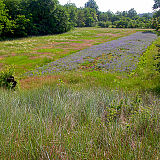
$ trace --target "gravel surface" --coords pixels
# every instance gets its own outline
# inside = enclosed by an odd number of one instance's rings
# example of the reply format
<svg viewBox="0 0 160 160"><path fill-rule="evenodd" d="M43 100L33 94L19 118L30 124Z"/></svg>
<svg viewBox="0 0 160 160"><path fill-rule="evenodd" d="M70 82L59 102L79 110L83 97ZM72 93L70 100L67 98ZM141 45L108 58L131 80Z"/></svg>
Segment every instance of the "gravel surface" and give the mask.
<svg viewBox="0 0 160 160"><path fill-rule="evenodd" d="M139 58L147 48L157 37L157 35L150 32L138 32L133 34L126 37L123 37L116 40L111 41L101 44L92 46L92 47L82 50L76 53L70 55L66 57L60 59L38 68L35 70L26 74L30 76L37 75L49 74L57 72L73 70L82 69L87 69L108 71L115 72L113 71L124 72L129 72L135 69Z"/></svg>

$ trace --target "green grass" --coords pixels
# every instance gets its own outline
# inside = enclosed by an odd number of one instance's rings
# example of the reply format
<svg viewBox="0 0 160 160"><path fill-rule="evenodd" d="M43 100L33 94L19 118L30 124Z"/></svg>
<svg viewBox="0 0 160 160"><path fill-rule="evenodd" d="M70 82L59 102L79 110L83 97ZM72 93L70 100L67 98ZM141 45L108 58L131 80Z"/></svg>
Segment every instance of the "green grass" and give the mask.
<svg viewBox="0 0 160 160"><path fill-rule="evenodd" d="M52 59L50 58L44 57L43 59L41 58L36 58L32 59L28 56L10 56L12 57L7 57L3 60L1 60L2 64L4 61L5 65L11 65L11 64L15 66L16 70L16 75L18 74L17 72L23 73L29 70L33 70L32 69L40 66L44 64L46 64L52 61ZM26 66L28 67L25 67Z"/></svg>

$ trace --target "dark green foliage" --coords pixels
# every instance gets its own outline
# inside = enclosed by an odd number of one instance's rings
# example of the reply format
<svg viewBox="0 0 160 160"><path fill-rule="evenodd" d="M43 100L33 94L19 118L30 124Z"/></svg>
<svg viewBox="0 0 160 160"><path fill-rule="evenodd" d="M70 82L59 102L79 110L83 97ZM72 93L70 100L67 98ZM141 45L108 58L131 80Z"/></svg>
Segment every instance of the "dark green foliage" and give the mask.
<svg viewBox="0 0 160 160"><path fill-rule="evenodd" d="M160 0L154 0L155 4L153 5L153 9L157 9L160 8Z"/></svg>
<svg viewBox="0 0 160 160"><path fill-rule="evenodd" d="M80 8L79 10L78 8L77 17L77 26L80 27L91 27L95 26L97 21L98 21L96 11L94 9L88 8Z"/></svg>
<svg viewBox="0 0 160 160"><path fill-rule="evenodd" d="M59 5L58 1L56 0L5 0L3 5L3 2L0 2L0 34L2 33L3 36L8 37L20 37L30 35L41 35L54 34L61 33L65 32L69 30L74 26L75 26L75 19L72 20L74 21L70 21L70 18L68 13L65 7Z"/></svg>
<svg viewBox="0 0 160 160"><path fill-rule="evenodd" d="M160 28L160 17L155 17L152 22L152 28L156 29L158 31Z"/></svg>
<svg viewBox="0 0 160 160"><path fill-rule="evenodd" d="M46 23L46 22L50 16L55 10L58 2L56 1L58 0L22 0L21 3L22 12L23 14L29 16L30 18L30 14L31 15L33 23L38 24Z"/></svg>
<svg viewBox="0 0 160 160"><path fill-rule="evenodd" d="M85 8L84 10L85 22L85 26L88 27L92 27L96 25L97 18L96 11L94 9L90 8Z"/></svg>
<svg viewBox="0 0 160 160"><path fill-rule="evenodd" d="M113 24L109 21L104 22L106 21L99 21L98 26L102 27L103 28L107 28L111 25Z"/></svg>
<svg viewBox="0 0 160 160"><path fill-rule="evenodd" d="M51 16L50 20L49 18L50 24L49 29L50 29L52 33L61 33L69 31L72 27L72 25L69 21L69 17L68 17L67 13L63 7L59 6L55 11L53 16ZM51 28L52 27L54 28Z"/></svg>
<svg viewBox="0 0 160 160"><path fill-rule="evenodd" d="M64 5L65 9L67 12L69 16L69 22L70 22L72 26L76 26L77 16L77 12L78 10L75 4L71 3L66 3L68 4Z"/></svg>
<svg viewBox="0 0 160 160"><path fill-rule="evenodd" d="M155 12L154 16L153 14L152 28L157 29L155 30L159 30L160 28L160 10L156 11L158 12ZM154 0L155 4L153 5L153 9L157 9L160 8L160 0Z"/></svg>
<svg viewBox="0 0 160 160"><path fill-rule="evenodd" d="M94 9L97 11L98 11L98 6L94 0L90 0L86 3L85 4L85 8L89 8Z"/></svg>
<svg viewBox="0 0 160 160"><path fill-rule="evenodd" d="M100 21L104 21L104 22L109 20L109 14L108 16L107 12L100 12L98 16L98 20Z"/></svg>
<svg viewBox="0 0 160 160"><path fill-rule="evenodd" d="M160 28L160 10L159 10L156 12L155 13L153 16L152 24L152 28L157 29L155 30L159 30Z"/></svg>
<svg viewBox="0 0 160 160"><path fill-rule="evenodd" d="M155 63L156 69L159 73L160 71L160 45L158 44L156 44L156 46L158 49L158 53L155 57L154 60L157 62Z"/></svg>
<svg viewBox="0 0 160 160"><path fill-rule="evenodd" d="M136 18L137 14L137 12L133 9L135 8L131 8L128 12L127 16L132 19L135 18Z"/></svg>
<svg viewBox="0 0 160 160"><path fill-rule="evenodd" d="M37 35L42 35L58 33L62 33L67 31L70 29L70 25L68 16L66 12L62 7L58 5L58 1L56 0L30 0L28 1L22 1L23 6L25 6L26 7L22 10L26 11L24 13L28 18L29 16L31 24L30 22L31 33L28 34Z"/></svg>
<svg viewBox="0 0 160 160"><path fill-rule="evenodd" d="M28 27L30 20L25 17L27 16L23 15L23 14L21 6L22 5L21 2L23 1L19 0L4 0L5 7L7 11L8 15L9 18L12 23L11 30L12 28L12 33L5 34L6 37L20 37L27 36L28 34Z"/></svg>
<svg viewBox="0 0 160 160"><path fill-rule="evenodd" d="M4 2L5 6L8 11L9 16L13 19L16 19L17 17L17 15L21 14L21 10L20 5L21 0L4 0Z"/></svg>
<svg viewBox="0 0 160 160"><path fill-rule="evenodd" d="M121 18L119 21L115 21L114 24L115 24L117 28L128 28L128 22L127 18Z"/></svg>
<svg viewBox="0 0 160 160"><path fill-rule="evenodd" d="M84 11L81 7L79 10L78 8L77 17L77 22L76 22L78 27L84 27L85 25L85 20Z"/></svg>
<svg viewBox="0 0 160 160"><path fill-rule="evenodd" d="M25 16L23 15L18 15L16 19L15 20L14 32L14 36L19 37L27 36L27 28L29 24L30 20L25 18Z"/></svg>
<svg viewBox="0 0 160 160"><path fill-rule="evenodd" d="M13 22L10 20L9 21L7 10L5 9L5 5L2 0L1 2L0 0L0 36L2 37L7 35L11 33L12 33Z"/></svg>

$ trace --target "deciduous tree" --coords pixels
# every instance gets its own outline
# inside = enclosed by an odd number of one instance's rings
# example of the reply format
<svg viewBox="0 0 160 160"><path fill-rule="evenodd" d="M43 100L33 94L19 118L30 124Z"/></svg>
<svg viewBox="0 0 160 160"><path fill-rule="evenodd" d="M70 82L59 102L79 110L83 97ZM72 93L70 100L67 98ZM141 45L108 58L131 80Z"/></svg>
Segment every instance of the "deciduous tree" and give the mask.
<svg viewBox="0 0 160 160"><path fill-rule="evenodd" d="M157 31L158 30L160 29L160 9L154 14L152 24L153 29L154 27ZM154 0L155 4L153 5L153 9L157 9L160 8L160 4L160 0Z"/></svg>
<svg viewBox="0 0 160 160"><path fill-rule="evenodd" d="M85 8L91 8L96 10L97 12L98 10L98 6L94 0L89 0L89 1L85 3Z"/></svg>
<svg viewBox="0 0 160 160"><path fill-rule="evenodd" d="M12 33L13 22L9 20L9 18L7 17L9 17L6 9L5 8L5 3L4 5L3 0L1 0L0 3L0 34L1 38L3 36L5 36Z"/></svg>
<svg viewBox="0 0 160 160"><path fill-rule="evenodd" d="M155 4L154 2L153 9L157 9L160 8L160 0L154 0Z"/></svg>

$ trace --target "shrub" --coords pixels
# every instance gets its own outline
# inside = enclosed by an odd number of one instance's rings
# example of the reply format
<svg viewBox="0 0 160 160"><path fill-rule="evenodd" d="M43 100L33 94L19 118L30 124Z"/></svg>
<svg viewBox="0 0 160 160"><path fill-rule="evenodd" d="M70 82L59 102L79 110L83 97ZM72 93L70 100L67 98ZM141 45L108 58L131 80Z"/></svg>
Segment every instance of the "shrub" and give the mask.
<svg viewBox="0 0 160 160"><path fill-rule="evenodd" d="M9 89L13 88L13 82L9 82L6 80L10 77L13 77L14 73L14 66L7 66L4 70L0 72L0 87L3 87Z"/></svg>
<svg viewBox="0 0 160 160"><path fill-rule="evenodd" d="M112 23L108 21L104 22L105 21L100 21L98 24L99 26L103 28L108 28L111 24L112 26Z"/></svg>

